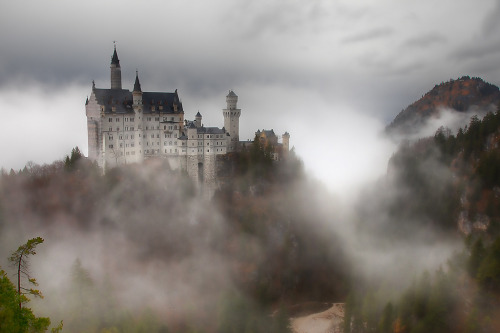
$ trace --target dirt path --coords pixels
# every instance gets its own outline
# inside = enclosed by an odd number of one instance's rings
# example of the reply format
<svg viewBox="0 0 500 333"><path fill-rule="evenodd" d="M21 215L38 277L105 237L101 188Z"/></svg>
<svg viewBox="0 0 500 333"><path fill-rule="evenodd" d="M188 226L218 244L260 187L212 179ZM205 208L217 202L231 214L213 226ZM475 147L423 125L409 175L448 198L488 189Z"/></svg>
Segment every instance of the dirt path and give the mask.
<svg viewBox="0 0 500 333"><path fill-rule="evenodd" d="M325 311L305 316L291 319L291 323L292 329L294 333L333 333L342 332L342 326L344 315L344 303L335 303L332 307Z"/></svg>

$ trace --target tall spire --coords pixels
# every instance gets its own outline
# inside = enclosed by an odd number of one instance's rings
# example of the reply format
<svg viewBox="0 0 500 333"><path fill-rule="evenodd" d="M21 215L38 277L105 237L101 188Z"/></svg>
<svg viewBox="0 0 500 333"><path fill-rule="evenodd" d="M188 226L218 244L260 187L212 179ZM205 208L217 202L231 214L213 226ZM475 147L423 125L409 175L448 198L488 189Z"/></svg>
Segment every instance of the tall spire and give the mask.
<svg viewBox="0 0 500 333"><path fill-rule="evenodd" d="M116 47L116 43L114 46L114 52L112 58L110 67L111 71L111 89L122 89L121 76L121 70L118 57L117 54Z"/></svg>
<svg viewBox="0 0 500 333"><path fill-rule="evenodd" d="M114 52L112 57L111 64L113 64L117 66L118 67L120 67L119 60L117 54L115 40L114 43Z"/></svg>
<svg viewBox="0 0 500 333"><path fill-rule="evenodd" d="M134 86L134 90L132 91L142 92L141 87L138 76L138 72L136 69L136 76Z"/></svg>

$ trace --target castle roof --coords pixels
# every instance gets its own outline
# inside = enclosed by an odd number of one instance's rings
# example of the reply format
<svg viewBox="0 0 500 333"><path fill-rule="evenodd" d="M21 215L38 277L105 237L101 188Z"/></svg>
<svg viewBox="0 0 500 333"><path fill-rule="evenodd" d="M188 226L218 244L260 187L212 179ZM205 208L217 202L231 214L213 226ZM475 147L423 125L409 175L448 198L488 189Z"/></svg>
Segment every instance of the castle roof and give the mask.
<svg viewBox="0 0 500 333"><path fill-rule="evenodd" d="M262 131L258 130L256 133L256 135L260 136L262 134L266 135L264 136L269 138L272 137L276 137L276 134L275 134L273 129L269 130L267 130L263 129Z"/></svg>
<svg viewBox="0 0 500 333"><path fill-rule="evenodd" d="M202 116L199 111L198 111L195 117L202 117Z"/></svg>
<svg viewBox="0 0 500 333"><path fill-rule="evenodd" d="M225 132L225 130L217 127L201 127L197 128L197 133L202 134L224 134Z"/></svg>
<svg viewBox="0 0 500 333"><path fill-rule="evenodd" d="M177 92L172 93L164 92L143 92L142 100L143 102L143 114L160 113L183 113L183 108L178 96ZM95 88L93 91L99 105L105 106L105 113L112 113L112 106L116 109L114 112L119 113L133 113L132 103L133 101L132 92L125 89L101 89ZM177 105L177 110L176 112L173 105ZM156 109L153 111L153 106ZM162 110L159 109L161 105Z"/></svg>
<svg viewBox="0 0 500 333"><path fill-rule="evenodd" d="M231 89L226 97L237 97L237 96Z"/></svg>

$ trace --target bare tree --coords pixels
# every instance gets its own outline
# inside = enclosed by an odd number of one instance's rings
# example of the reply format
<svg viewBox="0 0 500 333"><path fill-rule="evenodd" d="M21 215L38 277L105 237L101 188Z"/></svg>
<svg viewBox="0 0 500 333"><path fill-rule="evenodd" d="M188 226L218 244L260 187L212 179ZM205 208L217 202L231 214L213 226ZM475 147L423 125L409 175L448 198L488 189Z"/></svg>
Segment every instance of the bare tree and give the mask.
<svg viewBox="0 0 500 333"><path fill-rule="evenodd" d="M17 269L17 283L19 299L19 307L22 308L22 303L28 300L25 294L30 294L36 297L44 298L40 290L29 288L24 288L21 283L23 278L27 279L28 283L38 287L38 284L35 279L30 276L29 267L29 260L28 256L36 254L35 250L37 245L43 243L44 239L40 237L29 239L26 244L21 245L15 252L13 252L9 260Z"/></svg>

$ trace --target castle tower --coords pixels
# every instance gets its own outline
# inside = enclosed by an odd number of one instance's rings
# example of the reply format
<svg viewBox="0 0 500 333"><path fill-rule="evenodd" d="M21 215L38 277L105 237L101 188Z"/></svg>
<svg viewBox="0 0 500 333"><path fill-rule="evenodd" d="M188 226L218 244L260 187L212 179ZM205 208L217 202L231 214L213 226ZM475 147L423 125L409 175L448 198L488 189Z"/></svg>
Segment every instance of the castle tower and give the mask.
<svg viewBox="0 0 500 333"><path fill-rule="evenodd" d="M142 98L143 94L141 88L141 87L138 76L138 72L136 70L136 77L134 85L133 96L133 103L134 107L137 106L142 105Z"/></svg>
<svg viewBox="0 0 500 333"><path fill-rule="evenodd" d="M116 50L116 45L115 45L110 67L111 75L111 89L122 89L121 70L121 69L119 61Z"/></svg>
<svg viewBox="0 0 500 333"><path fill-rule="evenodd" d="M237 109L237 105L238 97L231 89L226 97L227 109L223 109L224 123L224 127L227 133L229 133L230 138L230 142L228 146L228 152L236 151L239 141L239 119L241 114L241 110Z"/></svg>
<svg viewBox="0 0 500 333"><path fill-rule="evenodd" d="M283 156L283 157L287 158L289 151L289 146L290 134L287 132L285 132L282 137L283 151L282 150Z"/></svg>
<svg viewBox="0 0 500 333"><path fill-rule="evenodd" d="M198 128L202 126L202 115L198 112L195 117L195 126Z"/></svg>

